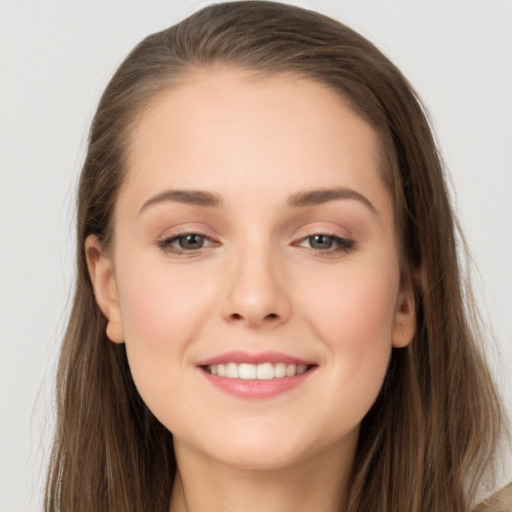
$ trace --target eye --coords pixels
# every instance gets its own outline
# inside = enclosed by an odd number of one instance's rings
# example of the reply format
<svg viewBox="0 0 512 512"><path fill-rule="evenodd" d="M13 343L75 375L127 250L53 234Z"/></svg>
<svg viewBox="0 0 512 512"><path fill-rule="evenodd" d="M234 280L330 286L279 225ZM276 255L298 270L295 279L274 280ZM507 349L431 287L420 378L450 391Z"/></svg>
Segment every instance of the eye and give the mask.
<svg viewBox="0 0 512 512"><path fill-rule="evenodd" d="M334 241L334 237L329 235L321 234L317 234L319 235L314 235L307 238L307 240L311 248L316 249L329 249L333 247Z"/></svg>
<svg viewBox="0 0 512 512"><path fill-rule="evenodd" d="M299 241L297 245L315 250L323 255L350 251L354 247L355 243L354 241L333 235L322 233L311 235Z"/></svg>
<svg viewBox="0 0 512 512"><path fill-rule="evenodd" d="M215 242L205 235L197 233L185 233L163 239L158 242L159 247L166 252L177 254L193 253L204 248L215 244Z"/></svg>
<svg viewBox="0 0 512 512"><path fill-rule="evenodd" d="M201 248L205 245L206 237L202 235L193 233L195 234L189 234L180 236L175 239L181 249L188 250L196 250Z"/></svg>

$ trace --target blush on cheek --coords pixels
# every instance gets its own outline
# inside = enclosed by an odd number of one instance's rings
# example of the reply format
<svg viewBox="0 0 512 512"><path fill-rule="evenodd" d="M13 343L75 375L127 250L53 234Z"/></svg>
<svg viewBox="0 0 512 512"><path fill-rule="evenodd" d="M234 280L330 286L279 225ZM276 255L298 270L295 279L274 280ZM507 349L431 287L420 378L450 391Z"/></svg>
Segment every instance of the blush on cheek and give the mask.
<svg viewBox="0 0 512 512"><path fill-rule="evenodd" d="M179 339L187 338L187 329L193 328L201 310L201 305L205 299L201 289L194 283L186 282L168 269L161 269L157 267L151 271L147 271L139 278L131 274L124 282L124 286L120 291L120 298L123 319L128 343L131 336L140 342L152 344L156 349L160 344L166 345L178 335Z"/></svg>
<svg viewBox="0 0 512 512"><path fill-rule="evenodd" d="M124 287L120 289L120 297L127 354L131 372L136 386L144 402L161 421L160 414L170 409L171 390L180 389L179 377L184 370L184 354L191 340L195 339L204 322L202 315L202 311L211 311L213 307L207 307L208 298L204 294L198 293L198 286L189 286L179 279L168 279L162 271L144 274L144 279L132 275L123 282Z"/></svg>
<svg viewBox="0 0 512 512"><path fill-rule="evenodd" d="M313 319L315 325L321 327L325 337L330 340L335 339L345 340L355 347L391 342L391 338L396 300L396 286L389 278L387 283L381 282L380 286L376 286L376 280L369 278L366 283L356 282L352 279L347 278L338 280L339 285L333 286L332 282L316 288L320 290L303 305L305 314Z"/></svg>
<svg viewBox="0 0 512 512"><path fill-rule="evenodd" d="M172 329L172 317L163 325L161 316L159 324L154 322L158 317L157 311L140 310L132 316L126 330L126 339L125 343L129 367L135 385L143 401L159 421L169 428L167 414L176 408L174 401L179 395L175 395L175 390L180 388L181 363L180 350L176 345L176 328Z"/></svg>
<svg viewBox="0 0 512 512"><path fill-rule="evenodd" d="M392 332L397 289L397 280L394 276L368 275L353 274L337 281L342 284L337 286L327 283L321 289L323 293L318 293L304 307L316 327L318 337L331 347L334 358L336 385L338 389L349 390L351 396L347 396L347 404L351 404L363 416L371 406L379 392L386 374L392 347Z"/></svg>

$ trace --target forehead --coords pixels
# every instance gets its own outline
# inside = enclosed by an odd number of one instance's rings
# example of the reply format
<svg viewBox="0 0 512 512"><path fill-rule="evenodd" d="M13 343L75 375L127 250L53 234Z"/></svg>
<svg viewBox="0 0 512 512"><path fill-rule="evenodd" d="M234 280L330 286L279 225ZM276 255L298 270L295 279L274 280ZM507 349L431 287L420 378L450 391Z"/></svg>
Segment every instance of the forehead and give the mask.
<svg viewBox="0 0 512 512"><path fill-rule="evenodd" d="M235 193L245 186L269 195L269 189L295 188L300 189L316 186L334 186L344 179L343 185L358 187L372 182L372 188L381 174L382 160L378 135L372 127L354 111L342 97L333 90L314 81L287 74L269 76L231 68L196 70L175 85L157 94L141 112L130 135L125 186L139 192L149 194L148 188L165 185L183 188L223 189Z"/></svg>

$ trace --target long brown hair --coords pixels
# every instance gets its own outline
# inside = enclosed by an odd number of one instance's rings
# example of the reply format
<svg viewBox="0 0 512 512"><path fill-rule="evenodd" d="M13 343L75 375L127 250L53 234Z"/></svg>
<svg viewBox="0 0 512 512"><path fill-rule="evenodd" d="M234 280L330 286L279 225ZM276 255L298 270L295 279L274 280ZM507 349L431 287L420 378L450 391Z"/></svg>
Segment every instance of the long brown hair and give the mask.
<svg viewBox="0 0 512 512"><path fill-rule="evenodd" d="M371 511L469 511L480 483L496 452L502 420L499 398L483 356L471 297L466 293L457 250L457 230L438 153L425 112L415 92L397 68L367 40L344 25L319 14L295 7L260 0L213 5L200 11L175 26L147 37L129 54L108 85L102 97L93 122L78 191L77 228L77 279L73 307L63 343L57 378L57 425L47 484L46 511L167 511L176 469L171 433L157 421L142 401L131 378L124 346L109 342L105 333L106 321L96 303L87 270L83 243L88 235L95 233L106 247L110 241L116 197L126 171L125 157L131 129L150 99L197 68L226 65L269 74L290 73L320 82L339 93L380 134L387 171L386 180L395 203L397 235L402 252L404 278L415 282L418 324L414 341L405 349L393 349L387 376L378 399L363 420L348 495L347 509L351 512Z"/></svg>

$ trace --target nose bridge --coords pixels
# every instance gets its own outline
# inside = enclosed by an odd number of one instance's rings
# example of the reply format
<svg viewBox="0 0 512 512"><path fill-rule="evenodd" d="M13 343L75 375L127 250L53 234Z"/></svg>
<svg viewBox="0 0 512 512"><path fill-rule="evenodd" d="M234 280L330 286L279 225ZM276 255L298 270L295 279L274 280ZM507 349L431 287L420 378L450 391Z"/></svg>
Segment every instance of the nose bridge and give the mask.
<svg viewBox="0 0 512 512"><path fill-rule="evenodd" d="M270 241L257 236L248 234L242 244L234 250L229 262L227 289L223 310L224 317L231 321L245 322L251 326L256 326L262 323L280 323L287 319L290 311L290 306L286 288L286 284L278 251L274 250Z"/></svg>

